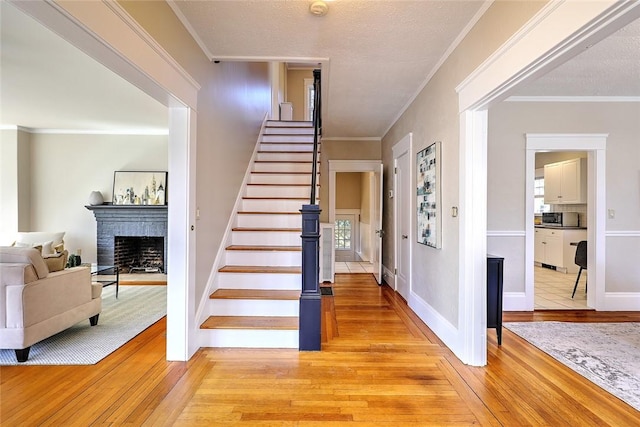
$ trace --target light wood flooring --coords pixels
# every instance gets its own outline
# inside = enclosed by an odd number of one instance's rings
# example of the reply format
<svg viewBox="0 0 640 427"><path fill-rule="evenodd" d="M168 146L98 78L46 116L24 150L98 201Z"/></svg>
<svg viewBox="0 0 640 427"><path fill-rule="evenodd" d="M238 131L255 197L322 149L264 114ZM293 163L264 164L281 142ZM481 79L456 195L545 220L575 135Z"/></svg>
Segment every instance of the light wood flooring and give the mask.
<svg viewBox="0 0 640 427"><path fill-rule="evenodd" d="M165 320L161 320L95 366L14 366L0 368L0 424L8 426L141 426L204 426L235 425L258 426L322 426L347 425L395 426L464 425L520 426L625 426L640 425L640 413L544 354L507 330L503 331L503 346L497 347L494 330L488 332L488 366L481 368L463 365L408 308L403 300L387 286L377 286L371 275L336 275L337 282L333 285L334 297L323 297L323 352L301 352L290 350L202 349L188 362L165 362ZM598 313L583 311L573 314L575 321L604 320L640 321L639 313ZM505 320L542 320L553 317L553 312L505 313ZM565 318L573 313L563 312Z"/></svg>

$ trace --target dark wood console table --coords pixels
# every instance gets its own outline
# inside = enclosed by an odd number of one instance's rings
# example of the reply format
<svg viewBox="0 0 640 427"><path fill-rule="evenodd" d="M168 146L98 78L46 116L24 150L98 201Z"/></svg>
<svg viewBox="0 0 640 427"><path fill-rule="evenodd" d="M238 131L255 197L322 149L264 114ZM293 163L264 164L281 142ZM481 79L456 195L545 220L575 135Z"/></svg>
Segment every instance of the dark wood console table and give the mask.
<svg viewBox="0 0 640 427"><path fill-rule="evenodd" d="M498 345L501 345L502 331L503 297L503 268L504 258L492 255L487 255L487 328L495 328L496 330Z"/></svg>

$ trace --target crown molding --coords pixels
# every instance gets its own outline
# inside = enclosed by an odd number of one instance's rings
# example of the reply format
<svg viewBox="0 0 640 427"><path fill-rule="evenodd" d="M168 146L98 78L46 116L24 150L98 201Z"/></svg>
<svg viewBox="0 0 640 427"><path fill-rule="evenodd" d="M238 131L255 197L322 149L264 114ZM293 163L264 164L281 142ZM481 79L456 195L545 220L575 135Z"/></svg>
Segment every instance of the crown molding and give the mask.
<svg viewBox="0 0 640 427"><path fill-rule="evenodd" d="M209 60L209 61L213 61L213 55L208 49L205 43L199 36L195 30L179 8L174 0L166 0L168 6L172 9L174 13L197 44L203 53Z"/></svg>
<svg viewBox="0 0 640 427"><path fill-rule="evenodd" d="M607 102L615 103L626 102L640 102L640 96L512 96L504 100L507 102L569 102L584 103Z"/></svg>
<svg viewBox="0 0 640 427"><path fill-rule="evenodd" d="M398 121L427 85L436 73L453 52L476 24L492 4L495 0L486 0L483 4L446 50L439 60L431 70L413 95L390 123L382 134L385 135L390 131L394 124Z"/></svg>

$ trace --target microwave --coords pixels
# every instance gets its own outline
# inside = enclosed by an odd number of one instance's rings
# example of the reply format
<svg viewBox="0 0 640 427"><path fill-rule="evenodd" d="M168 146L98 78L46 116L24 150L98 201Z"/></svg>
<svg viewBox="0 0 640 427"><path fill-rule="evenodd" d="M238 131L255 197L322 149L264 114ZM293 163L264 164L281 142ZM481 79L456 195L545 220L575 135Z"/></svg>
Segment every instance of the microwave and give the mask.
<svg viewBox="0 0 640 427"><path fill-rule="evenodd" d="M579 226L579 217L577 212L546 212L542 214L542 225L550 226L565 227L575 227Z"/></svg>

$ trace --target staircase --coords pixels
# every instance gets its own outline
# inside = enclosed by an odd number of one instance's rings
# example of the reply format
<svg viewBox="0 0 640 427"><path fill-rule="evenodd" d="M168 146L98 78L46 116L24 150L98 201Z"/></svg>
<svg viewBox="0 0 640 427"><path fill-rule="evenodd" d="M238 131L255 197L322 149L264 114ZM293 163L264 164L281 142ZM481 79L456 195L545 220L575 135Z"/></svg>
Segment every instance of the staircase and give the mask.
<svg viewBox="0 0 640 427"><path fill-rule="evenodd" d="M308 204L311 184L314 129L310 122L268 121L250 175L231 235L231 244L225 248L225 265L219 269L214 284L215 291L210 295L207 310L210 315L201 326L205 346L216 347L287 348L299 348L298 330L299 300L301 289L301 216L299 211L303 204Z"/></svg>

